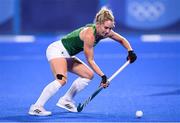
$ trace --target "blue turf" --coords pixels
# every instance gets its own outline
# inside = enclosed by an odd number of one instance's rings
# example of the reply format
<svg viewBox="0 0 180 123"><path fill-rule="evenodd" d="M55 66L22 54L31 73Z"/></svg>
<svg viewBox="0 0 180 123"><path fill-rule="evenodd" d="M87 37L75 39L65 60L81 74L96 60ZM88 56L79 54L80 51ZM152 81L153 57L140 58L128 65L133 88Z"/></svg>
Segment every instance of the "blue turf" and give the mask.
<svg viewBox="0 0 180 123"><path fill-rule="evenodd" d="M45 85L54 79L50 69L50 68L45 56L45 52L46 48L51 41L43 42L42 40L38 39L36 43L15 44L16 43L1 43L0 48L0 121L17 122L25 122L29 121L38 122L56 122L54 121L69 122L73 121L76 122L82 121L105 122L126 122L130 121L140 122L147 121L151 122L156 121L162 122L169 121L180 121L180 64L180 43L145 43L139 42L138 38L128 37L133 40L132 44L138 56L138 60L134 64L130 65L112 81L110 87L104 90L96 97L89 104L81 113L70 113L55 106L56 103L59 97L63 95L70 85L72 81L77 77L69 73L68 83L54 96L50 99L46 105L47 109L52 111L54 115L47 117L41 117L29 116L27 113L31 104L35 102ZM102 43L97 46L95 50L95 59L97 63L108 76L110 76L125 62L126 52L118 43L106 42L108 43ZM76 102L82 102L94 92L99 84L100 78L96 75L88 87L75 98ZM135 114L136 110L142 110L145 115L140 119L136 119ZM80 54L78 55L84 62L85 60L84 55ZM47 37L43 37L44 40Z"/></svg>

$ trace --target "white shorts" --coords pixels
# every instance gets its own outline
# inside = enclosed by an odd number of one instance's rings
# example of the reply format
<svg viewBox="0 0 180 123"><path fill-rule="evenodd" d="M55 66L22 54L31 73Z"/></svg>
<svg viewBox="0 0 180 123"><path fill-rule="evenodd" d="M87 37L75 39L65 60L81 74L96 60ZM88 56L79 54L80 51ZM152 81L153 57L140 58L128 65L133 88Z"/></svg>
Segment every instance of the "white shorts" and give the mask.
<svg viewBox="0 0 180 123"><path fill-rule="evenodd" d="M59 39L58 41L56 41L50 44L47 49L46 51L46 55L49 62L51 59L58 58L63 58L61 57L66 58L71 58L71 56L70 56L62 43L61 39L60 41Z"/></svg>
<svg viewBox="0 0 180 123"><path fill-rule="evenodd" d="M91 68L78 58L75 56L70 56L62 43L62 42L63 41L60 40L56 41L50 44L47 49L46 51L46 55L48 60L49 61L55 58L72 58L77 60L83 64L89 69L92 71L93 71Z"/></svg>

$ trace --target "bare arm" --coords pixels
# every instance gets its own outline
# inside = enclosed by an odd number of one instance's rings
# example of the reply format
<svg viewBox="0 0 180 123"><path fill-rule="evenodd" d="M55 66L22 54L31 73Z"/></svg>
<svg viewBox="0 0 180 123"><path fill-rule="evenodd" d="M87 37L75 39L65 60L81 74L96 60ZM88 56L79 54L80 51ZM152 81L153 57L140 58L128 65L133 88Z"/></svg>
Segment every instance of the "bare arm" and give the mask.
<svg viewBox="0 0 180 123"><path fill-rule="evenodd" d="M80 33L80 37L84 42L84 52L87 60L90 66L99 76L103 76L104 74L95 62L94 59L94 49L93 45L94 45L95 38L93 34L93 30L91 28L87 28L85 29Z"/></svg>
<svg viewBox="0 0 180 123"><path fill-rule="evenodd" d="M132 48L130 44L127 39L124 38L124 37L113 31L112 30L109 37L122 44L128 51L127 61L128 60L130 60L130 63L133 63L137 58L137 57Z"/></svg>
<svg viewBox="0 0 180 123"><path fill-rule="evenodd" d="M127 39L122 36L121 35L117 33L112 30L111 33L110 38L113 39L118 42L122 44L128 51L132 51L133 50Z"/></svg>

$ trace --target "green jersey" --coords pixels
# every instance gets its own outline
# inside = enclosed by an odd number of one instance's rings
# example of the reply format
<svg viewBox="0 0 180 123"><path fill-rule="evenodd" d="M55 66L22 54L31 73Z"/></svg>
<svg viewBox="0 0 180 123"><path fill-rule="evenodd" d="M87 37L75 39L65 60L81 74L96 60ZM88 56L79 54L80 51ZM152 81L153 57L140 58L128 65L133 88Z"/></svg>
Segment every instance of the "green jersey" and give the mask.
<svg viewBox="0 0 180 123"><path fill-rule="evenodd" d="M94 32L94 36L96 37L96 31L95 24L89 24L85 26L75 30L72 32L63 37L61 40L64 46L68 52L70 56L76 55L78 53L82 51L83 51L84 42L80 39L79 35L82 29L86 27L92 27ZM103 38L99 37L101 38L95 39L95 41L94 46Z"/></svg>

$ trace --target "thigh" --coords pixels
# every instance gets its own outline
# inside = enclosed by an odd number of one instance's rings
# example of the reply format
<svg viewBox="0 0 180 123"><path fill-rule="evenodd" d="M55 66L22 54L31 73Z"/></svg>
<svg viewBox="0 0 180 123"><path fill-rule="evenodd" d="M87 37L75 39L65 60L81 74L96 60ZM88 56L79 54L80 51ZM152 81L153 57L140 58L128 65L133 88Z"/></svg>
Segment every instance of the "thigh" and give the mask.
<svg viewBox="0 0 180 123"><path fill-rule="evenodd" d="M54 58L56 59L52 59L49 61L50 63L51 68L55 78L57 79L56 75L58 74L62 74L66 79L67 77L67 62L66 58ZM60 82L63 84L66 82L64 81Z"/></svg>
<svg viewBox="0 0 180 123"><path fill-rule="evenodd" d="M76 57L72 58L69 64L70 66L68 68L69 71L80 76L84 78L92 79L94 74L94 71L93 73L92 69L89 68L86 64Z"/></svg>

